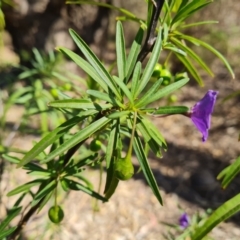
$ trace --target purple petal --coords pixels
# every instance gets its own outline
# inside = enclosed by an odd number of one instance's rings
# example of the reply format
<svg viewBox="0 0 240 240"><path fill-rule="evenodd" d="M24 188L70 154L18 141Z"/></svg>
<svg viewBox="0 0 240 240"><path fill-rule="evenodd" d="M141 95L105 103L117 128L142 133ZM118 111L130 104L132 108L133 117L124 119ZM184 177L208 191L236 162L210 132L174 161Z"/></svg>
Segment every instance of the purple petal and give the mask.
<svg viewBox="0 0 240 240"><path fill-rule="evenodd" d="M190 116L193 122L197 128L202 134L203 135L202 140L204 142L207 140L208 136L208 131L210 127L211 114L212 114L214 106L218 92L217 91L209 90L206 94L200 101L195 104L191 110L191 114Z"/></svg>
<svg viewBox="0 0 240 240"><path fill-rule="evenodd" d="M188 215L185 213L184 213L180 216L179 221L179 225L183 228L187 228L189 225L190 220Z"/></svg>

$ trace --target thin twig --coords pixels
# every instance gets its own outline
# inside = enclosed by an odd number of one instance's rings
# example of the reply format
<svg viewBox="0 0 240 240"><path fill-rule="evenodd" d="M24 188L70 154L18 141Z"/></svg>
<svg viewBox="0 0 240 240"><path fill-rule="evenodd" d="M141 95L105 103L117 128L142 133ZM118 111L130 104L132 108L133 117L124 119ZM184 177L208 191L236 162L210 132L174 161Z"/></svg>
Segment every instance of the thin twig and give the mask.
<svg viewBox="0 0 240 240"><path fill-rule="evenodd" d="M147 36L146 37L145 42L138 57L138 61L142 62L148 54L150 52L151 52L156 40L156 28L159 18L164 2L164 0L155 0L153 6L153 10L149 25L147 32Z"/></svg>

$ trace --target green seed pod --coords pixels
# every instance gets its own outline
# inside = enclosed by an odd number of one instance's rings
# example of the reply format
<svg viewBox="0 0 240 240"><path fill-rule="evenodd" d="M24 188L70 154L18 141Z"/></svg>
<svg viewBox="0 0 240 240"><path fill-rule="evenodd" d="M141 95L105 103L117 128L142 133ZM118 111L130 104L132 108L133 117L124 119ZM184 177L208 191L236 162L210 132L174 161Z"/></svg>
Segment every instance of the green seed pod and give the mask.
<svg viewBox="0 0 240 240"><path fill-rule="evenodd" d="M163 78L163 83L161 83L165 86L169 85L171 81L172 75L170 71L168 69L164 68L163 68L161 72L160 77Z"/></svg>
<svg viewBox="0 0 240 240"><path fill-rule="evenodd" d="M69 91L72 89L72 85L70 83L66 83L63 85L63 89Z"/></svg>
<svg viewBox="0 0 240 240"><path fill-rule="evenodd" d="M173 95L170 95L168 99L170 103L174 103L177 102L178 99L176 95L172 94Z"/></svg>
<svg viewBox="0 0 240 240"><path fill-rule="evenodd" d="M155 65L155 66L154 70L152 74L153 79L154 78L158 78L156 79L160 78L161 73L162 69L162 65L158 63Z"/></svg>
<svg viewBox="0 0 240 240"><path fill-rule="evenodd" d="M116 177L120 180L126 180L130 179L133 175L134 173L134 169L133 165L131 161L131 157L128 157L127 155L127 157L116 160L115 165L115 171Z"/></svg>
<svg viewBox="0 0 240 240"><path fill-rule="evenodd" d="M63 219L64 217L64 213L61 207L57 205L58 206L53 206L49 209L48 214L49 218L52 222L58 224L56 223L60 223Z"/></svg>
<svg viewBox="0 0 240 240"><path fill-rule="evenodd" d="M188 78L188 76L187 72L182 72L184 73L177 73L175 76L174 81L176 82L185 78Z"/></svg>
<svg viewBox="0 0 240 240"><path fill-rule="evenodd" d="M55 98L58 98L58 90L54 88L53 87L50 91L51 95Z"/></svg>
<svg viewBox="0 0 240 240"><path fill-rule="evenodd" d="M97 151L101 150L101 148L102 144L100 140L96 139L92 140L92 142L90 144L90 150L94 152L98 152Z"/></svg>

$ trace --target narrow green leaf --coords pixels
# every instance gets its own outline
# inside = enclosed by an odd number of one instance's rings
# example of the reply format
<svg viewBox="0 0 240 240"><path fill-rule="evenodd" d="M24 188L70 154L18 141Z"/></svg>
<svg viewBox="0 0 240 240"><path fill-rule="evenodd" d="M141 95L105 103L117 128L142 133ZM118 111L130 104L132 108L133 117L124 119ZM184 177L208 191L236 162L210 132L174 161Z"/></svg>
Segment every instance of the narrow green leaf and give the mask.
<svg viewBox="0 0 240 240"><path fill-rule="evenodd" d="M3 239L8 236L12 233L14 232L17 227L17 226L13 227L12 227L8 229L3 231L4 232L0 232L0 239Z"/></svg>
<svg viewBox="0 0 240 240"><path fill-rule="evenodd" d="M0 234L2 234L2 232L9 224L12 220L14 218L19 214L22 208L23 207L14 207L8 211L8 214L6 218L1 222L0 227Z"/></svg>
<svg viewBox="0 0 240 240"><path fill-rule="evenodd" d="M162 157L161 148L156 142L150 135L148 132L148 129L146 129L144 124L140 121L137 124L137 128L141 134L144 139L144 142L150 147L154 154L158 157ZM161 145L162 147L162 144Z"/></svg>
<svg viewBox="0 0 240 240"><path fill-rule="evenodd" d="M186 28L193 27L201 25L210 24L215 24L219 23L219 21L209 20L205 21L195 22L194 23L188 24L182 24L178 27L181 28Z"/></svg>
<svg viewBox="0 0 240 240"><path fill-rule="evenodd" d="M157 89L158 90L162 83L163 79L164 78L161 78L157 80L149 89L145 94L144 92L144 94L137 103L136 106L139 104L140 105L144 105L144 103L148 101L148 100L152 95L156 93Z"/></svg>
<svg viewBox="0 0 240 240"><path fill-rule="evenodd" d="M127 58L126 69L126 81L127 83L129 79L135 66L137 59L139 53L141 49L141 45L143 37L144 32L142 28L140 28L134 40Z"/></svg>
<svg viewBox="0 0 240 240"><path fill-rule="evenodd" d="M137 62L137 63L134 70L133 74L131 87L131 91L133 98L134 100L136 95L136 94L139 84L141 72L142 69L141 62Z"/></svg>
<svg viewBox="0 0 240 240"><path fill-rule="evenodd" d="M155 114L153 115L162 114L178 114L185 113L189 111L189 108L184 106L167 106L165 107L160 107L151 113Z"/></svg>
<svg viewBox="0 0 240 240"><path fill-rule="evenodd" d="M232 78L235 78L235 75L230 65L223 55L218 51L210 45L207 43L196 38L192 37L182 34L181 33L181 38L182 38L196 44L196 43L202 46L210 51L218 57L225 65L232 76Z"/></svg>
<svg viewBox="0 0 240 240"><path fill-rule="evenodd" d="M79 191L79 190L84 192L92 197L93 197L102 201L105 202L108 200L96 192L80 183L72 180L70 180L66 178L65 179L66 183L67 182L69 189L76 190L74 191Z"/></svg>
<svg viewBox="0 0 240 240"><path fill-rule="evenodd" d="M148 96L150 97L143 102L145 103L139 103L140 101L135 104L135 108L136 107L140 108L145 106L155 101L156 101L165 96L180 88L186 84L186 83L190 80L186 78L179 81L173 83L161 89L156 93L151 96Z"/></svg>
<svg viewBox="0 0 240 240"><path fill-rule="evenodd" d="M69 139L67 140L61 145L47 156L44 161L41 162L44 163L45 163L53 159L57 156L61 155L63 153L76 145L80 142L83 141L93 134L106 125L112 120L106 117L103 117L89 125L74 135Z"/></svg>
<svg viewBox="0 0 240 240"><path fill-rule="evenodd" d="M232 180L240 173L240 157L238 157L234 163L233 163L229 166L222 170L217 177L218 180L221 180L222 178L222 187L225 188L229 185Z"/></svg>
<svg viewBox="0 0 240 240"><path fill-rule="evenodd" d="M91 95L97 98L98 99L100 99L112 104L114 106L124 107L124 105L119 101L115 98L108 94L100 92L100 91L93 90L89 89L91 90L87 90L87 94Z"/></svg>
<svg viewBox="0 0 240 240"><path fill-rule="evenodd" d="M235 214L240 211L240 194L238 194L232 198L224 203L217 209L216 209L203 225L196 229L195 232L191 238L193 240L201 240L205 236L215 227L220 223L226 220Z"/></svg>
<svg viewBox="0 0 240 240"><path fill-rule="evenodd" d="M140 80L140 83L138 87L135 95L136 97L140 94L147 84L151 78L153 72L156 64L157 63L161 52L162 44L162 37L161 39L162 33L162 28L160 27L159 29L157 38L150 58L143 72L143 74Z"/></svg>
<svg viewBox="0 0 240 240"><path fill-rule="evenodd" d="M150 167L146 156L142 145L140 139L136 133L134 140L134 145L133 143L135 153L140 164L142 170L146 179L154 194L162 206L163 203L162 200L157 183Z"/></svg>
<svg viewBox="0 0 240 240"><path fill-rule="evenodd" d="M141 120L143 125L144 125L145 129L149 132L148 133L154 140L159 146L162 146L166 148L167 145L165 140L164 138L159 131L159 129L150 121L146 118L142 118Z"/></svg>
<svg viewBox="0 0 240 240"><path fill-rule="evenodd" d="M173 25L175 23L179 21L179 22L181 21L182 22L196 11L204 7L214 1L199 0L197 1L191 1L191 2L187 4L178 11L172 20L171 24Z"/></svg>
<svg viewBox="0 0 240 240"><path fill-rule="evenodd" d="M74 41L79 48L92 66L103 80L116 96L119 99L121 99L121 96L117 88L117 87L108 71L105 68L102 64L101 62L91 50L89 47L82 39L74 30L70 29L69 31Z"/></svg>
<svg viewBox="0 0 240 240"><path fill-rule="evenodd" d="M18 193L27 192L34 186L39 185L43 182L43 179L36 179L36 180L29 182L20 186L19 186L11 191L7 194L8 197L18 194Z"/></svg>
<svg viewBox="0 0 240 240"><path fill-rule="evenodd" d="M116 145L119 134L119 121L118 119L114 119L112 123L111 130L108 141L108 143L106 151L106 168L108 169L110 165L111 160L113 156L113 153L116 148Z"/></svg>
<svg viewBox="0 0 240 240"><path fill-rule="evenodd" d="M96 71L90 64L75 53L72 51L68 49L63 47L60 47L56 49L58 50L66 55L70 58L84 71L95 81L103 88L105 92L108 92L108 88L107 85L101 77Z"/></svg>
<svg viewBox="0 0 240 240"><path fill-rule="evenodd" d="M48 134L43 138L28 152L26 154L20 162L17 167L20 167L28 163L34 159L37 156L45 149L57 140L62 136L71 128L82 120L86 118L84 117L73 117L73 118L60 125L60 126L55 129L50 133Z"/></svg>
<svg viewBox="0 0 240 240"><path fill-rule="evenodd" d="M133 103L133 97L126 84L117 77L115 76L113 77L115 81L120 88L124 93L132 105Z"/></svg>
<svg viewBox="0 0 240 240"><path fill-rule="evenodd" d="M187 56L187 53L182 50L181 49L176 47L174 44L168 43L164 45L163 48L163 49L172 51L173 52L180 54L184 56Z"/></svg>
<svg viewBox="0 0 240 240"><path fill-rule="evenodd" d="M50 182L37 193L34 197L33 202L32 200L31 206L35 206L42 198L46 196L50 193L54 191L53 190L57 187L57 183L56 180L54 180Z"/></svg>
<svg viewBox="0 0 240 240"><path fill-rule="evenodd" d="M121 8L114 6L114 5L101 2L99 2L88 0L69 0L65 3L70 4L81 4L94 5L108 8L119 11L120 12L128 16L129 17L136 19L138 19L133 13L123 8Z"/></svg>
<svg viewBox="0 0 240 240"><path fill-rule="evenodd" d="M39 213L42 209L47 203L51 198L52 194L53 196L54 191L49 192L46 196L45 196L43 201L41 203L38 209L37 213Z"/></svg>
<svg viewBox="0 0 240 240"><path fill-rule="evenodd" d="M193 65L191 61L189 60L187 56L183 56L179 54L176 54L177 58L181 61L188 70L190 73L198 83L200 86L204 86L203 81L201 77L196 69Z"/></svg>
<svg viewBox="0 0 240 240"><path fill-rule="evenodd" d="M79 109L89 109L87 110L93 109L97 109L95 110L101 111L112 107L112 104L105 104L103 103L99 104L95 102L89 101L91 100L79 99L66 99L62 100L59 100L53 101L47 104L51 107L62 108Z"/></svg>
<svg viewBox="0 0 240 240"><path fill-rule="evenodd" d="M117 21L116 32L116 50L117 60L118 74L120 81L124 81L126 76L126 58L125 45L125 41L124 36L123 29L122 25L120 21Z"/></svg>
<svg viewBox="0 0 240 240"><path fill-rule="evenodd" d="M195 52L185 45L180 41L177 39L173 37L171 37L170 40L180 48L184 51L200 65L209 75L213 77L214 75L213 73L203 61Z"/></svg>

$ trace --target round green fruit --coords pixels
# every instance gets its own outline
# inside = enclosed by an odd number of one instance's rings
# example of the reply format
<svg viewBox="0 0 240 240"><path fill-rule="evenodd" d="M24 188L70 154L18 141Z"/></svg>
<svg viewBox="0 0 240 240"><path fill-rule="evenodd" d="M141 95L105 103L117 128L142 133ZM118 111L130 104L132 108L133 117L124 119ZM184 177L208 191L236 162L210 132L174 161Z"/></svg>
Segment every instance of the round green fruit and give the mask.
<svg viewBox="0 0 240 240"><path fill-rule="evenodd" d="M90 150L96 152L100 150L101 150L101 148L102 144L100 140L96 139L92 140L92 142L90 144Z"/></svg>
<svg viewBox="0 0 240 240"><path fill-rule="evenodd" d="M56 223L56 224L61 222L62 221L64 217L64 213L61 207L57 205L58 206L53 206L49 209L48 213L49 219L52 221L50 222Z"/></svg>
<svg viewBox="0 0 240 240"><path fill-rule="evenodd" d="M63 89L69 91L71 90L72 86L70 83L66 83L63 85Z"/></svg>
<svg viewBox="0 0 240 240"><path fill-rule="evenodd" d="M163 83L161 83L165 86L169 85L171 81L172 75L170 71L168 69L164 68L165 69L162 69L160 77L163 78Z"/></svg>
<svg viewBox="0 0 240 240"><path fill-rule="evenodd" d="M176 95L172 94L174 95L170 95L169 98L168 98L170 103L174 103L177 102L178 99Z"/></svg>
<svg viewBox="0 0 240 240"><path fill-rule="evenodd" d="M120 180L127 180L131 178L133 176L134 172L134 168L130 158L126 157L127 158L122 158L118 159L115 163L115 171L116 177Z"/></svg>
<svg viewBox="0 0 240 240"><path fill-rule="evenodd" d="M52 88L50 91L51 94L54 98L58 98L58 90L56 88Z"/></svg>
<svg viewBox="0 0 240 240"><path fill-rule="evenodd" d="M162 65L158 63L155 65L155 66L154 70L152 74L153 79L154 78L157 78L157 80L160 76L162 69Z"/></svg>

